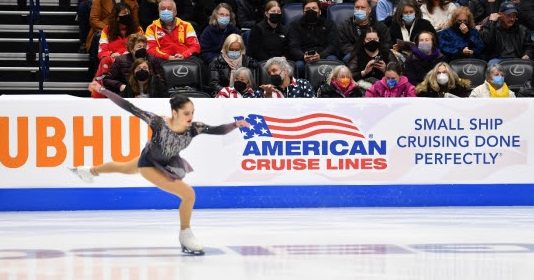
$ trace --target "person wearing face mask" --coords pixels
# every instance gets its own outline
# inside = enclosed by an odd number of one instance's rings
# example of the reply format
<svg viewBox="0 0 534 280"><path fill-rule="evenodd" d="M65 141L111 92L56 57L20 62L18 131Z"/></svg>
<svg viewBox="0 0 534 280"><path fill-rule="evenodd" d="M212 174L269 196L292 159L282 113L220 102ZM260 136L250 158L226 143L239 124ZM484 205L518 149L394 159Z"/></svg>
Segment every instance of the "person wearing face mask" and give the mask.
<svg viewBox="0 0 534 280"><path fill-rule="evenodd" d="M365 97L416 97L415 87L410 83L406 77L402 75L402 69L401 65L395 62L392 62L387 65L385 75L383 79L375 82L365 93Z"/></svg>
<svg viewBox="0 0 534 280"><path fill-rule="evenodd" d="M127 83L122 95L127 98L164 98L169 97L168 91L163 82L157 75L155 75L149 62L143 58L139 58L134 61L131 67Z"/></svg>
<svg viewBox="0 0 534 280"><path fill-rule="evenodd" d="M217 93L216 98L245 98L256 97L254 94L254 81L252 73L249 68L243 67L239 67L235 72L234 79L229 87L224 87Z"/></svg>
<svg viewBox="0 0 534 280"><path fill-rule="evenodd" d="M317 96L321 98L355 98L362 97L364 93L353 78L350 70L347 66L343 65L339 65L334 68L328 77L326 83L322 84L318 89Z"/></svg>
<svg viewBox="0 0 534 280"><path fill-rule="evenodd" d="M355 49L359 50L364 43L362 38L367 29L372 28L378 33L382 35L380 41L385 49L389 49L391 46L391 40L388 28L383 22L376 21L371 15L371 8L367 0L356 0L354 3L354 15L346 20L343 24L339 26L338 32L340 47L344 62L348 63L352 53Z"/></svg>
<svg viewBox="0 0 534 280"><path fill-rule="evenodd" d="M264 15L264 19L253 27L250 32L249 43L249 48L248 48L250 56L259 61L263 61L275 56L284 56L288 48L288 43L287 28L281 24L282 20L282 11L280 5L277 1L272 0L265 3Z"/></svg>
<svg viewBox="0 0 534 280"><path fill-rule="evenodd" d="M416 38L416 43L414 47L412 47L412 54L406 59L404 67L406 75L412 84L418 84L423 81L425 76L437 63L445 61L445 56L439 51L436 38L434 33L423 31Z"/></svg>
<svg viewBox="0 0 534 280"><path fill-rule="evenodd" d="M392 24L390 28L391 39L394 43L393 48L398 51L404 50L406 46L411 44L403 44L400 42L414 42L417 35L423 31L431 32L437 35L435 30L431 23L427 20L422 18L422 14L420 8L414 0L402 0L399 4L393 16Z"/></svg>
<svg viewBox="0 0 534 280"><path fill-rule="evenodd" d="M417 85L416 87L417 97L423 97L440 98L447 97L468 97L470 93L470 80L460 78L454 70L445 62L440 62L426 75L424 81Z"/></svg>
<svg viewBox="0 0 534 280"><path fill-rule="evenodd" d="M264 66L264 70L270 77L269 81L263 83L254 93L254 97L261 98L312 98L316 96L316 93L308 80L302 79L297 79L293 77L293 69L289 64L285 57L273 57L266 61Z"/></svg>
<svg viewBox="0 0 534 280"><path fill-rule="evenodd" d="M304 15L298 20L293 21L288 28L289 46L289 58L296 62L298 76L303 76L305 64L315 62L321 59L337 60L338 34L335 24L331 21L321 17L321 12L318 0L304 0L303 11Z"/></svg>
<svg viewBox="0 0 534 280"><path fill-rule="evenodd" d="M192 55L200 53L200 45L197 38L196 33L191 23L185 21L176 17L176 3L172 0L162 0L158 5L160 18L153 21L153 23L147 27L146 34L148 45L148 52L151 54L164 60L182 60L191 57Z"/></svg>
<svg viewBox="0 0 534 280"><path fill-rule="evenodd" d="M88 52L91 48L92 43L93 45L93 39L99 40L99 32L110 23L111 20L115 20L116 17L113 16L112 13L113 8L116 3L115 1L99 0L93 0L92 3L89 19L89 21L91 28L88 33L85 42L85 47ZM123 3L127 4L130 9L130 14L134 23L138 25L139 21L138 16L139 7L136 0L122 0ZM99 42L96 40L95 44Z"/></svg>
<svg viewBox="0 0 534 280"><path fill-rule="evenodd" d="M209 24L203 31L200 37L201 55L202 60L207 64L211 63L219 54L224 41L230 34L241 34L240 30L236 26L234 11L233 13L231 6L225 3L221 3L215 7L209 20Z"/></svg>
<svg viewBox="0 0 534 280"><path fill-rule="evenodd" d="M475 28L474 17L467 7L460 7L454 11L449 24L451 26L439 33L439 47L449 61L456 59L467 58L482 58L482 53L484 46L479 33Z"/></svg>
<svg viewBox="0 0 534 280"><path fill-rule="evenodd" d="M363 81L367 82L367 87L370 86L368 83L372 84L376 81L382 79L388 62L390 61L390 53L388 49L381 44L381 39L380 34L374 28L370 27L362 34L363 41L363 45L361 45L360 49L354 49L351 55L348 65L353 74L353 79L359 82Z"/></svg>
<svg viewBox="0 0 534 280"><path fill-rule="evenodd" d="M241 67L246 67L254 71L258 68L257 67L255 60L246 55L246 49L242 37L237 34L231 34L226 38L220 51L220 55L209 64L210 76L209 89L214 97L222 88L230 86L230 81L235 81L235 71Z"/></svg>
<svg viewBox="0 0 534 280"><path fill-rule="evenodd" d="M134 22L128 5L124 3L117 3L112 10L112 18L115 20L110 20L110 23L102 30L99 42L98 55L99 64L95 76L97 79L102 77L108 73L116 57L117 57L127 52L126 44L128 39L128 36L134 33L143 35L143 30Z"/></svg>
<svg viewBox="0 0 534 280"><path fill-rule="evenodd" d="M161 0L138 0L139 8L139 20L141 27L145 30L154 20L159 18L158 4ZM194 13L193 8L193 4L192 0L175 0L176 4L179 8L177 12L178 17L186 21L193 21Z"/></svg>
<svg viewBox="0 0 534 280"><path fill-rule="evenodd" d="M515 98L516 96L514 92L510 90L505 82L504 70L500 64L494 64L487 67L486 72L486 78L485 83L473 89L469 97L480 98L485 98L489 97L496 98L509 98L507 97Z"/></svg>
<svg viewBox="0 0 534 280"><path fill-rule="evenodd" d="M127 48L129 52L117 57L112 65L111 69L108 74L103 77L103 85L107 88L124 96L124 91L128 83L128 79L133 62L137 59L142 58L148 61L152 67L153 71L153 75L158 76L162 81L163 73L161 66L162 60L147 53L147 40L144 35L136 34L132 34L128 37ZM94 93L93 97L105 97L97 93Z"/></svg>

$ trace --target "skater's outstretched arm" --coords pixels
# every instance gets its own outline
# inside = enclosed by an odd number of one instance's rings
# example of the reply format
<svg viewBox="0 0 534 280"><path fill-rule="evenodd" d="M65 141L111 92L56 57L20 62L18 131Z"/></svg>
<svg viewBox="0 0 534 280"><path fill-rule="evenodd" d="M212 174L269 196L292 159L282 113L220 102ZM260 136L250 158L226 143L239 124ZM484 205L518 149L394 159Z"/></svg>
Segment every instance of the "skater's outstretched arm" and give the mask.
<svg viewBox="0 0 534 280"><path fill-rule="evenodd" d="M223 135L228 133L239 127L249 127L250 125L249 123L243 120L239 120L239 121L234 122L217 126L209 126L203 123L197 122L193 123L198 135L199 134L203 133L206 134L219 135Z"/></svg>
<svg viewBox="0 0 534 280"><path fill-rule="evenodd" d="M97 91L107 97L113 102L122 108L129 112L138 117L147 123L151 123L150 122L151 117L155 114L140 109L134 105L117 94L111 91L106 89L102 86L96 82L92 82L89 86L89 90L93 91Z"/></svg>

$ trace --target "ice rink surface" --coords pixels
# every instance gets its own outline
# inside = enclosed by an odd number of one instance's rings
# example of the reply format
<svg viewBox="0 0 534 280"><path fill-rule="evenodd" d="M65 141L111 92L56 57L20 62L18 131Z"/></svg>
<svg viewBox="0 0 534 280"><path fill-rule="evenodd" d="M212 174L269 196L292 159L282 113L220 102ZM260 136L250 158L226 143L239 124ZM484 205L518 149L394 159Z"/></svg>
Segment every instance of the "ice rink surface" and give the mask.
<svg viewBox="0 0 534 280"><path fill-rule="evenodd" d="M0 280L43 279L51 280L92 279L120 280L127 279L241 280L282 279L336 279L474 280L531 280L534 276L534 207L442 207L436 208L351 208L195 210L193 217L193 231L206 247L206 256L186 256L180 252L178 240L178 215L176 210L38 212L0 212Z"/></svg>

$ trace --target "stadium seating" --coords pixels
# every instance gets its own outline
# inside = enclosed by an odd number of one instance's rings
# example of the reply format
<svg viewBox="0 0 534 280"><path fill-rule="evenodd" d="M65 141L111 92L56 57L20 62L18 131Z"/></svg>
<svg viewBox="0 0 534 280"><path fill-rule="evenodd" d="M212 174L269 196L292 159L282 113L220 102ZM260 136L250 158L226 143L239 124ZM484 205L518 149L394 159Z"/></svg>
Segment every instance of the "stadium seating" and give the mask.
<svg viewBox="0 0 534 280"><path fill-rule="evenodd" d="M311 63L307 63L305 67L305 79L309 80L315 90L319 87L321 83L325 81L334 68L339 65L343 65L342 61L321 59L319 61Z"/></svg>
<svg viewBox="0 0 534 280"><path fill-rule="evenodd" d="M533 77L534 67L532 61L528 60L520 59L508 59L500 62L500 65L504 68L505 76L505 81L509 88L515 91L519 90L527 81L531 81Z"/></svg>
<svg viewBox="0 0 534 280"><path fill-rule="evenodd" d="M287 26L292 22L299 19L303 16L303 4L301 3L290 3L283 6L282 11L283 17L283 21L282 21L285 26Z"/></svg>
<svg viewBox="0 0 534 280"><path fill-rule="evenodd" d="M335 4L328 7L327 12L327 19L333 21L338 27L343 23L349 18L353 16L354 12L354 3L338 3L340 4Z"/></svg>
<svg viewBox="0 0 534 280"><path fill-rule="evenodd" d="M201 90L203 85L202 80L202 68L200 64L196 61L192 60L173 60L169 61L166 61L161 64L164 74L165 79L168 87L171 94L176 90L182 88L189 87L195 90Z"/></svg>
<svg viewBox="0 0 534 280"><path fill-rule="evenodd" d="M458 74L460 78L469 79L471 82L471 89L472 89L484 83L485 79L485 73L487 65L486 61L478 59L457 59L450 62L451 68Z"/></svg>

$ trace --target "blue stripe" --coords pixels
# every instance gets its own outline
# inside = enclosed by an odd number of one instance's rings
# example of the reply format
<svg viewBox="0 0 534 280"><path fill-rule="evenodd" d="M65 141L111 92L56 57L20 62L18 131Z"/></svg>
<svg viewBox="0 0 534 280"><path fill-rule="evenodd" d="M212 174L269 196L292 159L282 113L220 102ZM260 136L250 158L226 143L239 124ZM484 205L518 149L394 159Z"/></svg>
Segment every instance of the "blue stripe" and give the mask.
<svg viewBox="0 0 534 280"><path fill-rule="evenodd" d="M534 184L507 184L463 185L453 185L398 185L376 186L365 185L347 186L252 186L230 187L196 187L197 197L196 208L287 208L310 207L389 207L458 206L534 206ZM142 188L36 188L0 189L0 211L84 210L152 209L170 209L177 208L179 199L154 187Z"/></svg>

